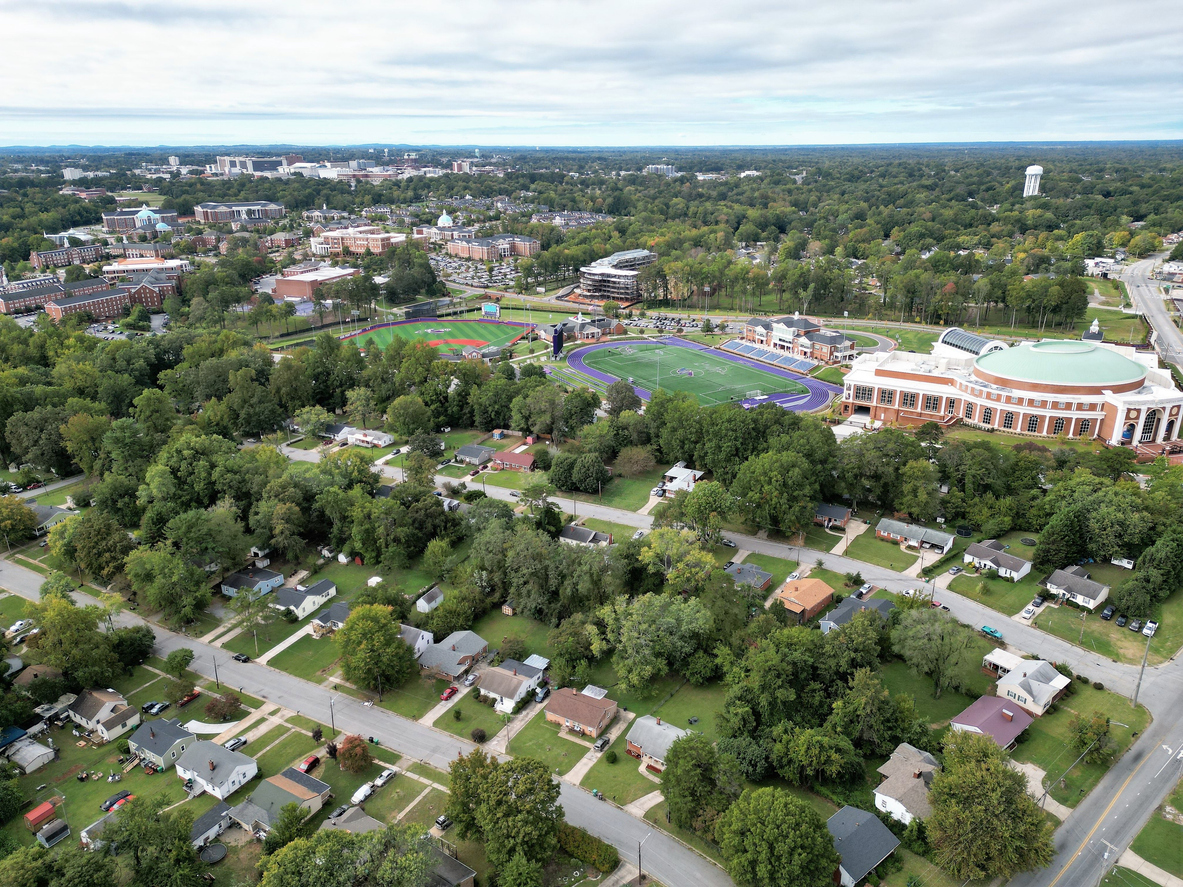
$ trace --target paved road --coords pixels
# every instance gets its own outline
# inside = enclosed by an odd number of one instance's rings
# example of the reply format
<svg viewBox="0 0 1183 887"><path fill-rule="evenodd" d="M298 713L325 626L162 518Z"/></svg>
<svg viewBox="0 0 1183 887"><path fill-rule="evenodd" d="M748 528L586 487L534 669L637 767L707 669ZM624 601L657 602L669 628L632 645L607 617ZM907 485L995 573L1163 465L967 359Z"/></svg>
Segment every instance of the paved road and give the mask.
<svg viewBox="0 0 1183 887"><path fill-rule="evenodd" d="M84 479L85 475L80 474L75 476L70 477L48 483L42 487L35 489L27 489L14 495L24 499L35 499L64 487L75 483Z"/></svg>
<svg viewBox="0 0 1183 887"><path fill-rule="evenodd" d="M404 755L446 770L451 761L475 748L473 744L379 708L366 706L355 698L258 663L237 663L226 651L151 624L157 638L156 653L162 657L177 648L189 648L197 655L190 669L212 680L216 675L223 686L278 705L344 731L378 738L382 744ZM733 883L720 868L642 821L576 787L562 783L561 799L568 822L586 829L616 846L625 860L635 860L637 844L653 831L644 846L644 870L666 885L700 885L724 887ZM41 575L0 559L0 586L30 600L38 600ZM121 626L145 624L136 614L123 610L114 621ZM74 595L80 604L99 603L88 595L78 592Z"/></svg>
<svg viewBox="0 0 1183 887"><path fill-rule="evenodd" d="M1160 355L1166 360L1173 363L1183 362L1183 334L1172 320L1160 291L1160 282L1152 279L1150 275L1155 265L1165 257L1165 252L1125 266L1119 274L1125 283L1135 306L1143 312L1147 321L1157 333L1156 347Z"/></svg>

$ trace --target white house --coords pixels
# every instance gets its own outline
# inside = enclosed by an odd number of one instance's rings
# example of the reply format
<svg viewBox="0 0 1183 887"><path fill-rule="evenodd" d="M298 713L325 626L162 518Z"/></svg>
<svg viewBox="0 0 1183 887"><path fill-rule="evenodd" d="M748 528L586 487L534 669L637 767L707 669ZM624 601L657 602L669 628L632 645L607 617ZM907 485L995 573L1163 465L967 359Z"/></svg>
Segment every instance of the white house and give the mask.
<svg viewBox="0 0 1183 887"><path fill-rule="evenodd" d="M94 690L88 689L81 692L68 709L70 718L88 732L95 731L105 742L115 739L137 726L140 722L140 712L127 704L126 699L120 694L111 690Z"/></svg>
<svg viewBox="0 0 1183 887"><path fill-rule="evenodd" d="M444 599L444 594L440 588L436 586L423 595L416 601L415 606L416 610L421 613L429 613L440 605Z"/></svg>
<svg viewBox="0 0 1183 887"><path fill-rule="evenodd" d="M910 824L913 819L925 819L933 812L928 799L929 789L935 772L941 769L940 765L932 755L907 743L900 743L887 761L877 771L886 778L874 791L876 807L904 825Z"/></svg>
<svg viewBox="0 0 1183 887"><path fill-rule="evenodd" d="M70 510L55 506L45 506L37 504L35 500L28 500L24 503L34 512L36 522L34 528L34 536L41 536L48 532L52 527L61 522L80 513L75 510Z"/></svg>
<svg viewBox="0 0 1183 887"><path fill-rule="evenodd" d="M349 444L371 448L382 448L391 445L394 439L392 435L378 430L355 430L345 438Z"/></svg>
<svg viewBox="0 0 1183 887"><path fill-rule="evenodd" d="M337 588L333 582L326 579L307 587L298 586L294 589L283 587L277 589L269 606L279 610L292 609L298 620L302 620L318 608L322 607L337 594Z"/></svg>
<svg viewBox="0 0 1183 887"><path fill-rule="evenodd" d="M350 604L346 601L335 601L331 606L317 614L312 621L314 637L322 637L342 627L350 614Z"/></svg>
<svg viewBox="0 0 1183 887"><path fill-rule="evenodd" d="M195 735L180 725L179 719L158 719L142 724L129 740L129 748L132 753L162 769L173 765L189 746L196 741Z"/></svg>
<svg viewBox="0 0 1183 887"><path fill-rule="evenodd" d="M1027 575L1032 567L1031 562L1007 553L1004 545L996 540L987 540L980 543L972 543L966 550L963 557L963 563L972 564L979 570L995 570L999 576L1017 582Z"/></svg>
<svg viewBox="0 0 1183 887"><path fill-rule="evenodd" d="M411 647L417 660L427 648L434 643L433 632L421 630L405 624L400 624L400 638Z"/></svg>
<svg viewBox="0 0 1183 887"><path fill-rule="evenodd" d="M943 556L953 547L955 535L917 525L909 524L889 518L882 518L875 529L877 538L902 543L907 547L936 549Z"/></svg>
<svg viewBox="0 0 1183 887"><path fill-rule="evenodd" d="M1071 680L1060 672L1049 662L1041 660L1020 660L1020 663L999 678L996 684L996 695L1013 701L1030 714L1041 716L1066 693Z"/></svg>
<svg viewBox="0 0 1183 887"><path fill-rule="evenodd" d="M705 471L687 468L685 461L679 461L668 469L663 478L668 495L680 491L691 491L698 480L704 475Z"/></svg>
<svg viewBox="0 0 1183 887"><path fill-rule="evenodd" d="M1089 574L1082 566L1073 566L1068 568L1055 570L1046 581L1046 587L1049 592L1063 600L1068 600L1092 611L1108 597L1110 587L1089 579Z"/></svg>
<svg viewBox="0 0 1183 887"><path fill-rule="evenodd" d="M494 709L502 713L512 713L517 704L537 689L543 678L543 670L512 659L506 659L498 666L487 670L481 675L479 687L481 694L495 698Z"/></svg>
<svg viewBox="0 0 1183 887"><path fill-rule="evenodd" d="M217 743L206 740L198 740L183 753L176 763L176 772L184 780L193 780L194 788L191 794L198 794L203 791L224 800L256 776L259 770L254 759L238 752L229 751Z"/></svg>

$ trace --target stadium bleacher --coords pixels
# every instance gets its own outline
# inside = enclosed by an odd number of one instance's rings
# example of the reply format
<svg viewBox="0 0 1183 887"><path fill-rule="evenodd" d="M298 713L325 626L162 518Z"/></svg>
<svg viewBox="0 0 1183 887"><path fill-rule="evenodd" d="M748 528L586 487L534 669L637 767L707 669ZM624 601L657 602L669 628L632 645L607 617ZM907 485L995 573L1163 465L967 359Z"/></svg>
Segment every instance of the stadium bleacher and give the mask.
<svg viewBox="0 0 1183 887"><path fill-rule="evenodd" d="M735 339L728 342L721 347L735 353L771 364L784 367L795 372L806 374L818 365L818 362L765 348L754 344Z"/></svg>

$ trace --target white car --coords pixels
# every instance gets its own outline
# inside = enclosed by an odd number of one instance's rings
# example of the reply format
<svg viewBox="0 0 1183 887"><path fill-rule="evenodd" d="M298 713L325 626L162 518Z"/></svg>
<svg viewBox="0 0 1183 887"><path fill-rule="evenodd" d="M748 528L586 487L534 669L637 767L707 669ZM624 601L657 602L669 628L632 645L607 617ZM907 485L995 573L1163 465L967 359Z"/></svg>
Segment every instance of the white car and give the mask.
<svg viewBox="0 0 1183 887"><path fill-rule="evenodd" d="M10 633L15 634L24 630L32 624L30 620L22 619L13 624L9 630Z"/></svg>
<svg viewBox="0 0 1183 887"><path fill-rule="evenodd" d="M1022 619L1026 620L1030 620L1036 612L1036 608L1032 605L1028 605L1020 614Z"/></svg>
<svg viewBox="0 0 1183 887"><path fill-rule="evenodd" d="M902 591L901 594L904 597L910 598L916 596L917 593L915 589L908 588Z"/></svg>
<svg viewBox="0 0 1183 887"><path fill-rule="evenodd" d="M397 775L397 771L394 769L386 769L375 778L373 785L375 788L379 788L385 785Z"/></svg>
<svg viewBox="0 0 1183 887"><path fill-rule="evenodd" d="M372 796L374 789L372 783L365 783L357 789L351 798L351 802L354 806L360 804Z"/></svg>
<svg viewBox="0 0 1183 887"><path fill-rule="evenodd" d="M634 540L638 540L644 537L645 533L645 529L639 529L633 534L632 539Z"/></svg>
<svg viewBox="0 0 1183 887"><path fill-rule="evenodd" d="M1142 630L1142 634L1147 637L1153 637L1159 625L1159 623L1155 621L1148 621Z"/></svg>
<svg viewBox="0 0 1183 887"><path fill-rule="evenodd" d="M800 579L800 572L792 572L788 577L787 581L795 581Z"/></svg>

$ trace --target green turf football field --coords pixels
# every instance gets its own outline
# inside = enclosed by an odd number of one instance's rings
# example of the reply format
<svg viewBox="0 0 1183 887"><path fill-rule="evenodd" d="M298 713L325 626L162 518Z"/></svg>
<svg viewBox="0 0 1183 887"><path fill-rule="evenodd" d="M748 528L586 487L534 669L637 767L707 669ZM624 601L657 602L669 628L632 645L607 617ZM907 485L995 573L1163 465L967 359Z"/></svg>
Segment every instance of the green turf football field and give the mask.
<svg viewBox="0 0 1183 887"><path fill-rule="evenodd" d="M732 362L705 352L657 343L631 343L608 349L599 349L584 355L583 360L588 367L626 380L631 378L635 385L650 390L684 391L693 395L702 405L713 405L741 399L758 390L761 394L780 393L807 393L807 387L791 380Z"/></svg>
<svg viewBox="0 0 1183 887"><path fill-rule="evenodd" d="M461 348L465 346L484 347L488 345L503 346L508 345L527 331L525 327L510 325L489 321L446 319L438 319L396 325L361 333L349 338L363 349L366 345L387 346L397 336L408 339L424 341L437 346L442 351Z"/></svg>

